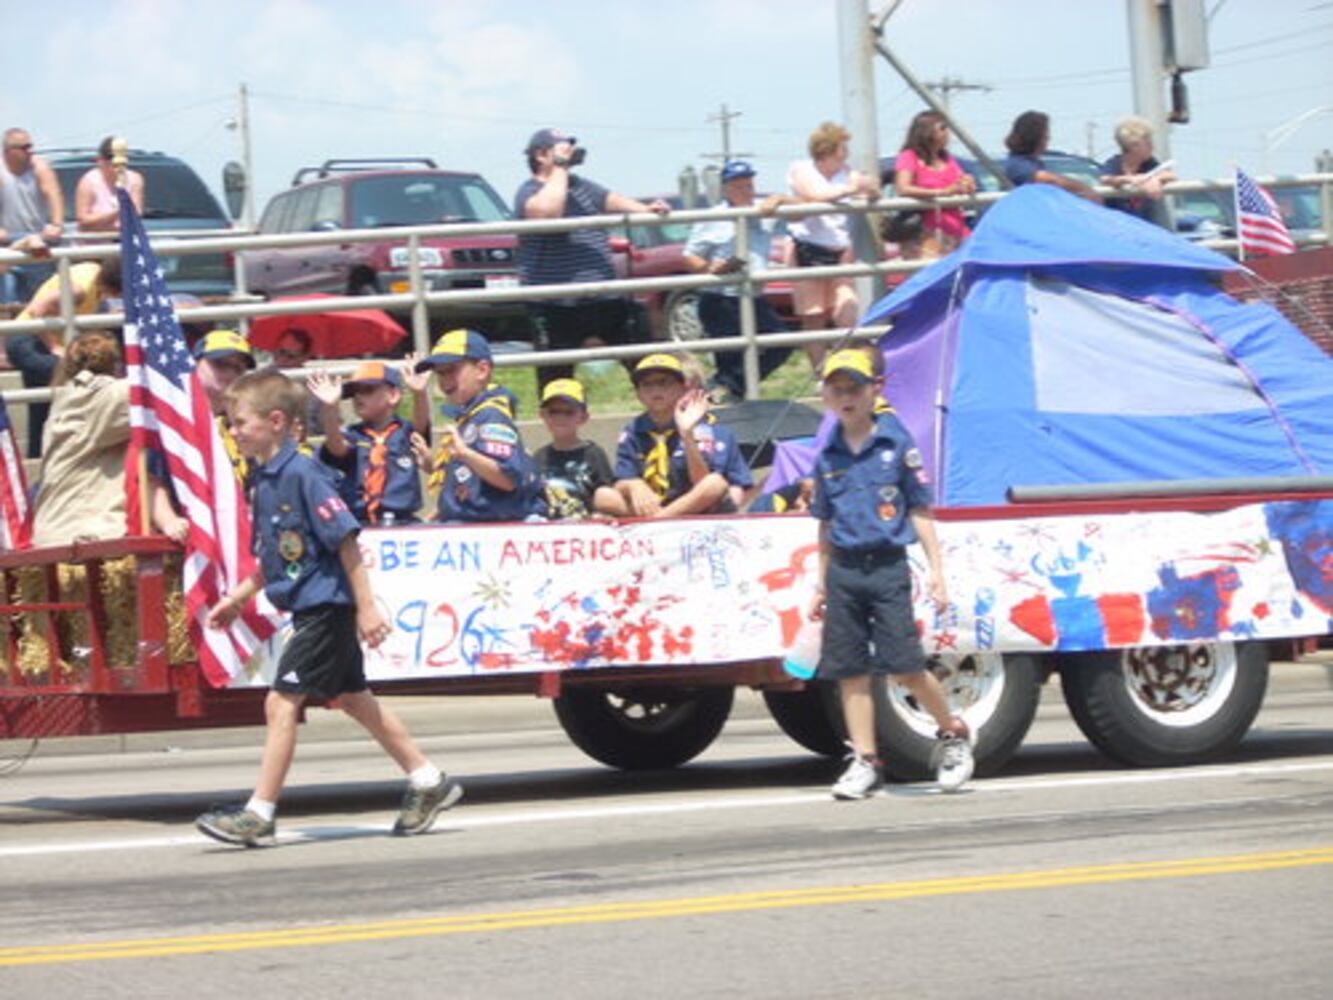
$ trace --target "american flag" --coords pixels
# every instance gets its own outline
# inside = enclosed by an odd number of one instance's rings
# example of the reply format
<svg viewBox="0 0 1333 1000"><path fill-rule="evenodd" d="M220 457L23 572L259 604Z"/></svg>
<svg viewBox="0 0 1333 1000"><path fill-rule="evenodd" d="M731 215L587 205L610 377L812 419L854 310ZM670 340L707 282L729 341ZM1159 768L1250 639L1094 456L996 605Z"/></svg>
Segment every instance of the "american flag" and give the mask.
<svg viewBox="0 0 1333 1000"><path fill-rule="evenodd" d="M26 478L23 461L4 400L0 396L0 549L16 549L27 548L31 543L31 509L29 503Z"/></svg>
<svg viewBox="0 0 1333 1000"><path fill-rule="evenodd" d="M1237 167L1235 178L1235 197L1240 247L1243 255L1291 254L1296 248L1276 203L1268 192Z"/></svg>
<svg viewBox="0 0 1333 1000"><path fill-rule="evenodd" d="M139 454L150 450L162 457L173 492L189 527L183 570L187 626L206 678L215 686L224 686L239 672L256 648L275 631L282 618L262 596L225 630L207 629L204 623L209 608L254 570L249 509L225 448L206 393L198 379L159 266L141 222L127 194L119 191L125 325L125 354L130 387L131 440L126 476L137 481Z"/></svg>

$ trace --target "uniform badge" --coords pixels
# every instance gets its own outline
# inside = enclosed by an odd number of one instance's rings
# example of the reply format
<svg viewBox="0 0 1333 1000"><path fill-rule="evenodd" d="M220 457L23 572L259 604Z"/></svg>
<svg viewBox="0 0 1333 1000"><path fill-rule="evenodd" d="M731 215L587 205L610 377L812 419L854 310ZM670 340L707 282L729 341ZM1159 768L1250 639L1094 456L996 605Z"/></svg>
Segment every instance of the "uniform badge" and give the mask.
<svg viewBox="0 0 1333 1000"><path fill-rule="evenodd" d="M469 424L463 428L461 435L463 441L470 446L477 440L478 432L476 425Z"/></svg>
<svg viewBox="0 0 1333 1000"><path fill-rule="evenodd" d="M908 468L913 470L920 469L923 465L923 459L918 449L914 448L909 448L904 455L904 463Z"/></svg>
<svg viewBox="0 0 1333 1000"><path fill-rule="evenodd" d="M455 479L457 484L462 485L469 481L472 475L471 470L464 466L460 465L455 474Z"/></svg>
<svg viewBox="0 0 1333 1000"><path fill-rule="evenodd" d="M305 545L302 535L297 530L285 530L280 533L277 540L278 552L282 559L293 564L300 560L305 552Z"/></svg>
<svg viewBox="0 0 1333 1000"><path fill-rule="evenodd" d="M882 502L878 507L878 512L882 521L891 521L896 517L897 513L896 505L890 502Z"/></svg>
<svg viewBox="0 0 1333 1000"><path fill-rule="evenodd" d="M414 467L415 463L412 457L407 455L402 455L397 458L396 462L399 468L406 470Z"/></svg>
<svg viewBox="0 0 1333 1000"><path fill-rule="evenodd" d="M881 452L881 461L886 465L892 462L895 456L895 452L894 449L886 449Z"/></svg>

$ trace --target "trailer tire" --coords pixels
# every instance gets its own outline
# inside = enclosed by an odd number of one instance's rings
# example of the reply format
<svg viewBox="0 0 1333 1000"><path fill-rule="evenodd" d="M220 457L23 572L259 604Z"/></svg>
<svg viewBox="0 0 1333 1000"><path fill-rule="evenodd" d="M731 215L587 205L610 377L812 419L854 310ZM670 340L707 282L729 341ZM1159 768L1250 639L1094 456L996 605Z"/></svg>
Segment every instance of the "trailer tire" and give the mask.
<svg viewBox="0 0 1333 1000"><path fill-rule="evenodd" d="M1075 721L1089 741L1110 758L1127 765L1149 767L1189 764L1213 759L1234 749L1248 731L1263 701L1268 679L1268 653L1263 642L1238 644L1226 643L1120 649L1066 657L1061 669L1063 694Z"/></svg>
<svg viewBox="0 0 1333 1000"><path fill-rule="evenodd" d="M845 736L836 686L823 682L809 682L799 691L763 690L763 698L770 713L784 733L806 749L823 756L838 757L846 753Z"/></svg>
<svg viewBox="0 0 1333 1000"><path fill-rule="evenodd" d="M699 314L699 297L697 291L690 289L673 291L667 298L663 307L663 325L668 339L678 343L685 343L700 340L705 334Z"/></svg>
<svg viewBox="0 0 1333 1000"><path fill-rule="evenodd" d="M932 658L931 667L945 688L951 707L965 718L975 735L974 756L978 775L993 774L1005 765L1020 746L1036 714L1044 672L1036 656L1024 654L975 653L970 655ZM933 757L937 746L935 722L903 688L886 678L877 678L872 690L875 701L877 736L886 774L897 781L917 781L933 778Z"/></svg>
<svg viewBox="0 0 1333 1000"><path fill-rule="evenodd" d="M629 770L666 769L688 762L708 747L716 738L728 718L734 699L733 687L711 686L688 690L644 687L620 690L570 688L553 701L557 719L574 744L595 760L613 767Z"/></svg>

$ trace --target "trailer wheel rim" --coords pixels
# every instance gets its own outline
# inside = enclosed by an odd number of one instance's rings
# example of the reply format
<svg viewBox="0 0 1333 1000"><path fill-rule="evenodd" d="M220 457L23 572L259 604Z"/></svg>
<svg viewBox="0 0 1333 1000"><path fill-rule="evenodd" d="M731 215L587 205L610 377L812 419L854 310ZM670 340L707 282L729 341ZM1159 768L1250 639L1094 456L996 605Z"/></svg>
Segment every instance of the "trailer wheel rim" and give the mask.
<svg viewBox="0 0 1333 1000"><path fill-rule="evenodd" d="M1235 644L1223 643L1125 649L1121 655L1122 672L1131 704L1143 715L1159 725L1175 728L1191 728L1213 717L1226 705L1235 686L1237 675L1237 658Z"/></svg>
<svg viewBox="0 0 1333 1000"><path fill-rule="evenodd" d="M1005 675L1002 656L997 653L978 653L965 656L949 656L931 657L929 667L943 686L951 709L965 719L974 734L990 720L1001 700L1005 686ZM891 677L888 686L888 702L895 714L916 734L933 741L937 734L937 723L901 685L892 682Z"/></svg>
<svg viewBox="0 0 1333 1000"><path fill-rule="evenodd" d="M604 696L608 708L626 729L649 733L669 731L677 724L680 715L690 713L693 704L688 700L678 701L629 695L608 691Z"/></svg>

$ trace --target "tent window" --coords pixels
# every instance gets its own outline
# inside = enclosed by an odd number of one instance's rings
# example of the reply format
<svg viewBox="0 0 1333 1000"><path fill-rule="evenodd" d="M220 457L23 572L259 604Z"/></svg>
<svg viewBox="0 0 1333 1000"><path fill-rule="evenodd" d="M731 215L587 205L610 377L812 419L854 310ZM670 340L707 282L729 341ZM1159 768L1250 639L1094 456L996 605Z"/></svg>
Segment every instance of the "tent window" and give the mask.
<svg viewBox="0 0 1333 1000"><path fill-rule="evenodd" d="M1207 337L1177 316L1136 302L1050 280L1029 280L1027 291L1037 410L1052 413L1111 414L1122 416L1188 416L1264 409L1265 404L1244 375Z"/></svg>

